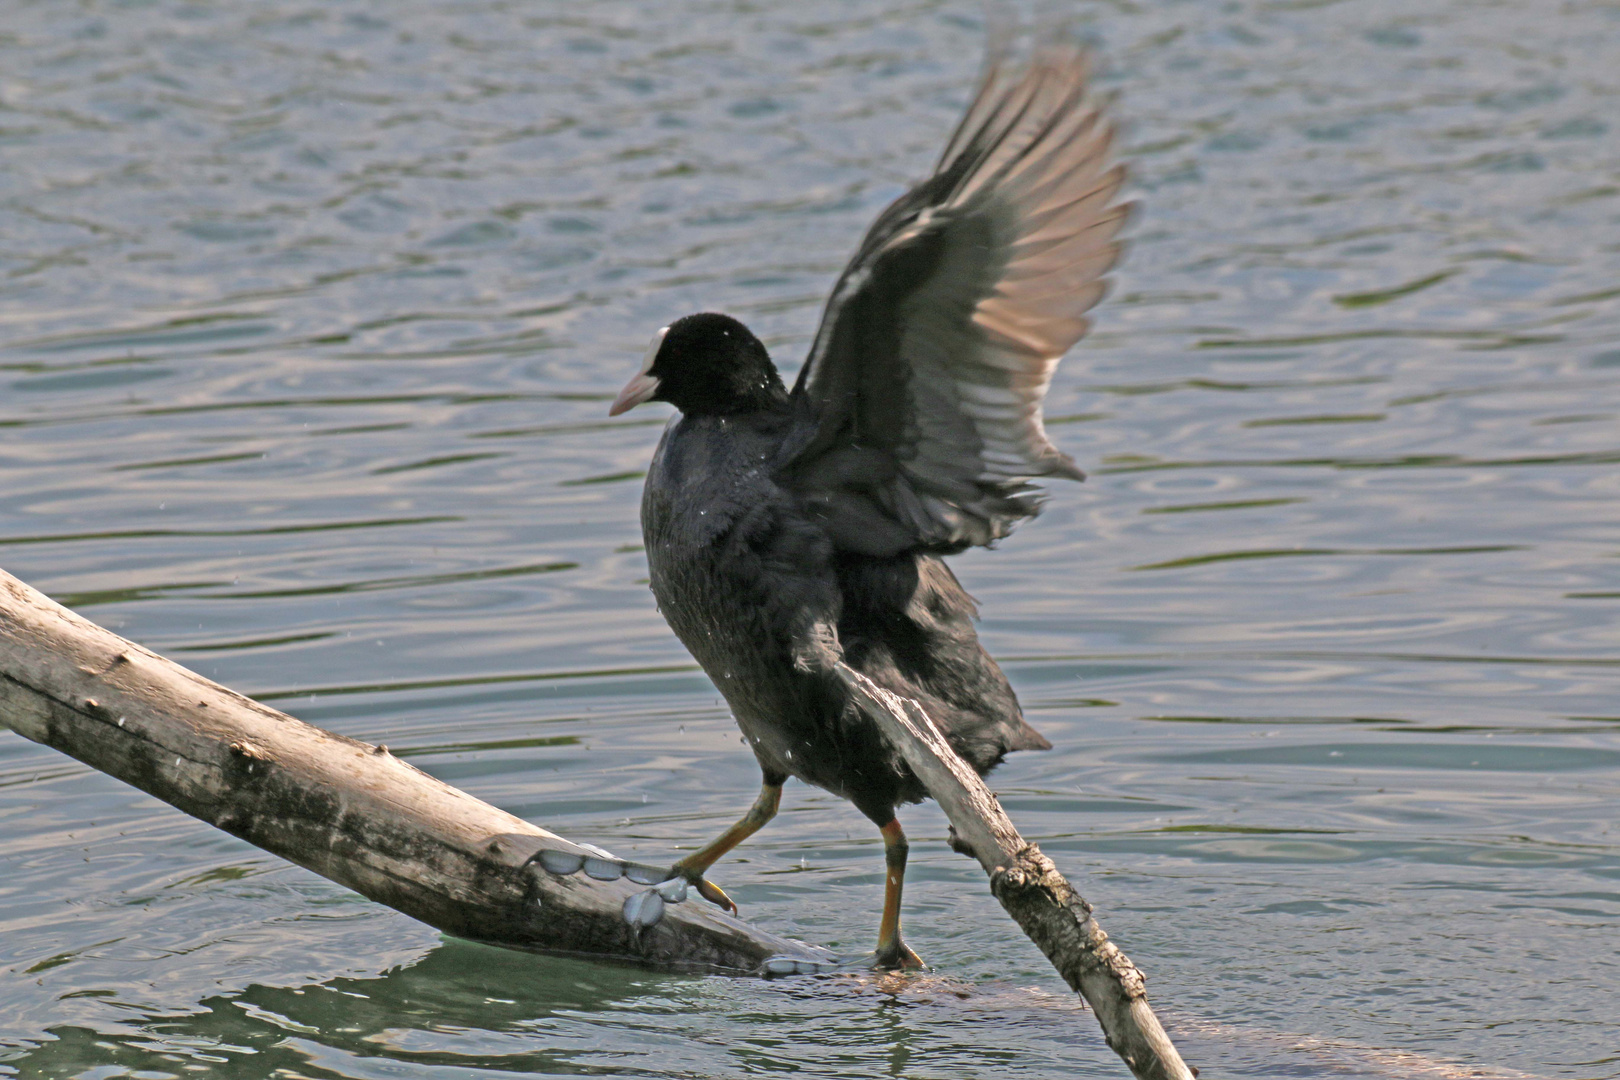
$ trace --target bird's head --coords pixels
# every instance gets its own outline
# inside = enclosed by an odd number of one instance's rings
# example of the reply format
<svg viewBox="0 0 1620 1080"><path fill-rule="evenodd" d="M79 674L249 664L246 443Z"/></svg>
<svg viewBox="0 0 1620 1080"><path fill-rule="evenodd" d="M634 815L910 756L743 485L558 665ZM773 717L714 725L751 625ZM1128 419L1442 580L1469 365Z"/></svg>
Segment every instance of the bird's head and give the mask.
<svg viewBox="0 0 1620 1080"><path fill-rule="evenodd" d="M782 407L787 400L783 384L762 342L740 322L729 316L713 312L685 316L657 332L648 348L640 372L628 382L610 408L609 416L616 416L646 401L671 402L686 415L728 415Z"/></svg>

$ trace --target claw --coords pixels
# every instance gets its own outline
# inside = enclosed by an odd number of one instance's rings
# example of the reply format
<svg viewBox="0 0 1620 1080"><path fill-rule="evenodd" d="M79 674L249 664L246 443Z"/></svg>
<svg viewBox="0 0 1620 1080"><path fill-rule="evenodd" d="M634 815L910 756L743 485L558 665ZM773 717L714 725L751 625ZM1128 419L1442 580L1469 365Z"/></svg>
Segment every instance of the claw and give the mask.
<svg viewBox="0 0 1620 1080"><path fill-rule="evenodd" d="M702 868L687 865L684 860L673 865L668 872L671 878L679 877L684 879L705 899L734 915L738 914L738 907L722 889L704 877Z"/></svg>
<svg viewBox="0 0 1620 1080"><path fill-rule="evenodd" d="M721 888L706 879L699 877L693 884L700 896L725 910L730 914L735 916L738 912L737 906Z"/></svg>
<svg viewBox="0 0 1620 1080"><path fill-rule="evenodd" d="M669 870L669 876L682 878L704 898L733 915L737 913L737 906L722 889L705 879L704 875L718 860L770 820L778 810L781 794L781 785L786 776L774 778L767 774L758 797L743 818L709 844L675 863Z"/></svg>

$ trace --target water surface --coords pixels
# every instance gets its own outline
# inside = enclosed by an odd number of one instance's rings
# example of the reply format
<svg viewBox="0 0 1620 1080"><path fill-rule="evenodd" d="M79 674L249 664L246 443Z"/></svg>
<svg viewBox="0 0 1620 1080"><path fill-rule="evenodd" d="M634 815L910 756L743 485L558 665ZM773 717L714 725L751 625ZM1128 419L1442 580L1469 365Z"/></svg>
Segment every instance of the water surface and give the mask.
<svg viewBox="0 0 1620 1080"><path fill-rule="evenodd" d="M1184 1053L1209 1076L1620 1076L1620 526L1620 4L1245 0L1084 6L1074 16L1118 93L1141 211L1115 293L1052 387L1052 437L1093 474L1007 542L954 563L984 608L983 635L1056 751L1014 756L994 780L1022 829L1060 862L1138 964ZM122 634L312 722L393 747L435 775L564 834L651 861L703 842L747 806L758 775L719 699L653 610L636 517L641 474L663 421L657 405L610 424L604 410L659 324L715 306L747 319L790 369L808 346L824 295L873 214L927 168L969 92L984 35L974 3L828 5L190 2L11 4L0 46L0 566ZM696 979L513 955L446 939L9 733L0 737L0 1073L28 1077L468 1077L500 1075L1030 1077L1122 1075L1092 1023L989 897L977 867L946 850L937 807L912 807L908 938L937 971L914 981ZM792 785L781 817L715 875L761 925L850 952L870 948L881 892L881 843L852 807Z"/></svg>

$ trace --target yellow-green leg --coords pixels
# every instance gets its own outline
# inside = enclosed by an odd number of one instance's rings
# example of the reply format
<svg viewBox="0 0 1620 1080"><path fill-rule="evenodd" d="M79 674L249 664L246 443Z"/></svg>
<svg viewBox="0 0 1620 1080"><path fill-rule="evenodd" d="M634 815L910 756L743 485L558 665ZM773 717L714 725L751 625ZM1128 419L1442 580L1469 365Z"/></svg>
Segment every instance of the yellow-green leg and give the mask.
<svg viewBox="0 0 1620 1080"><path fill-rule="evenodd" d="M900 909L909 845L897 819L892 819L881 830L885 845L886 876L884 909L880 922L878 946L873 959L873 967L887 969L921 969L926 965L903 941L900 934Z"/></svg>
<svg viewBox="0 0 1620 1080"><path fill-rule="evenodd" d="M755 833L775 816L779 808L782 788L782 780L773 781L768 777L763 784L760 793L744 817L706 846L676 863L670 869L671 877L682 877L695 887L701 896L735 914L738 907L720 888L705 879L704 875L713 864L743 841Z"/></svg>

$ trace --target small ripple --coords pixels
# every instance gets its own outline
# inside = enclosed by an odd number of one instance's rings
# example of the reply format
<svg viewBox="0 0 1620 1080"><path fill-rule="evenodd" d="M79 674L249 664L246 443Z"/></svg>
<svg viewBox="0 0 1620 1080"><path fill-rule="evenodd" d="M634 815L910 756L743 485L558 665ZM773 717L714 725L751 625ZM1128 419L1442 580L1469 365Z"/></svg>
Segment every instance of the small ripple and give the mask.
<svg viewBox="0 0 1620 1080"><path fill-rule="evenodd" d="M173 319L151 326L54 335L5 343L4 347L41 352L60 352L93 349L132 348L158 345L172 347L176 345L197 343L214 344L233 339L274 333L276 326L255 313L220 312L213 314Z"/></svg>
<svg viewBox="0 0 1620 1080"><path fill-rule="evenodd" d="M1279 746L1230 747L1192 752L1152 752L1140 755L1143 760L1172 761L1189 764L1280 766L1367 770L1404 769L1449 771L1554 772L1612 769L1620 765L1620 751L1597 748L1519 744L1391 743L1319 743Z"/></svg>
<svg viewBox="0 0 1620 1080"><path fill-rule="evenodd" d="M1535 344L1553 344L1566 340L1562 334L1533 334L1505 331L1399 328L1376 328L1370 329L1287 336L1240 338L1207 338L1196 342L1195 347L1211 349L1248 348L1282 348L1383 339L1476 342L1492 347L1507 348Z"/></svg>
<svg viewBox="0 0 1620 1080"><path fill-rule="evenodd" d="M1044 417L1044 424L1049 427L1065 424L1087 423L1105 420L1113 418L1114 414L1107 412L1088 412Z"/></svg>
<svg viewBox="0 0 1620 1080"><path fill-rule="evenodd" d="M328 395L303 398L262 398L250 400L216 401L194 405L153 406L113 409L0 421L0 427L40 427L90 422L131 417L161 417L233 412L247 410L264 410L271 411L423 404L458 406L505 403L587 400L607 402L612 395L546 392L542 393L510 392L475 394L431 392L378 395Z"/></svg>
<svg viewBox="0 0 1620 1080"><path fill-rule="evenodd" d="M223 589L236 583L221 581L185 582L53 595L52 599L66 607L80 609L110 604L149 600L163 597L191 594L194 599L211 600L272 599L358 593L439 585L467 581L487 580L558 572L578 569L579 563L571 561L555 561L543 563L483 570L379 578L293 588L254 590L236 590L195 595L210 589Z"/></svg>
<svg viewBox="0 0 1620 1080"><path fill-rule="evenodd" d="M1295 504L1309 501L1303 497L1277 497L1268 498L1185 504L1148 508L1142 509L1141 514L1170 514L1262 508Z"/></svg>
<svg viewBox="0 0 1620 1080"><path fill-rule="evenodd" d="M77 610L103 605L156 599L227 586L231 582L219 581L172 583L107 590L98 590L52 595L51 599L65 607Z"/></svg>
<svg viewBox="0 0 1620 1080"><path fill-rule="evenodd" d="M1346 661L1432 664L1620 668L1620 657L1568 656L1537 656L1518 653L1490 655L1467 655L1443 653L1293 650L1231 650L1200 651L1200 661L1227 663L1251 663L1276 660L1337 663ZM1186 653L1143 651L1117 654L1098 653L1003 655L997 659L1002 667L1016 666L1022 669L1022 681L1040 683L1078 678L1092 680L1156 674L1184 669L1188 659Z"/></svg>
<svg viewBox="0 0 1620 1080"><path fill-rule="evenodd" d="M1336 295L1332 298L1335 303L1348 308L1359 308L1381 305L1424 290L1442 282L1458 274L1460 270L1453 269L1439 272L1406 283L1381 290Z"/></svg>
<svg viewBox="0 0 1620 1080"><path fill-rule="evenodd" d="M1463 546L1420 548L1300 548L1247 550L1186 557L1155 563L1136 565L1125 569L1136 571L1174 569L1225 562L1288 557L1317 556L1423 556L1494 553L1531 550L1529 545L1470 545Z"/></svg>
<svg viewBox="0 0 1620 1080"><path fill-rule="evenodd" d="M152 470L225 463L249 460L261 460L267 456L264 452L254 451L160 460L148 462L129 463L113 466L111 471L125 471Z"/></svg>
<svg viewBox="0 0 1620 1080"><path fill-rule="evenodd" d="M1166 460L1144 455L1109 455L1095 471L1102 474L1194 469L1247 468L1325 468L1343 470L1453 468L1494 468L1560 465L1608 465L1620 463L1620 450L1609 450L1555 454L1531 454L1497 457L1475 457L1453 454L1417 454L1378 458L1326 457L1313 458Z"/></svg>
<svg viewBox="0 0 1620 1080"><path fill-rule="evenodd" d="M431 744L413 747L391 747L391 753L398 758L419 757L443 754L460 754L519 749L545 748L582 745L583 741L579 736L567 735L563 736L535 737L465 742Z"/></svg>
<svg viewBox="0 0 1620 1080"><path fill-rule="evenodd" d="M686 674L700 671L696 663L598 669L500 674L419 680L405 680L358 684L344 684L257 693L254 698L264 701L340 695L409 693L425 690L449 689L522 683L596 679L616 679L667 674Z"/></svg>
<svg viewBox="0 0 1620 1080"><path fill-rule="evenodd" d="M328 639L336 636L334 631L307 633L239 641L172 646L171 651L179 653L204 653L249 650Z"/></svg>
<svg viewBox="0 0 1620 1080"><path fill-rule="evenodd" d="M1399 718L1348 716L1253 716L1149 715L1138 718L1147 721L1177 723L1252 725L1265 726L1302 726L1323 725L1327 726L1358 725L1411 725L1413 721Z"/></svg>
<svg viewBox="0 0 1620 1080"><path fill-rule="evenodd" d="M1246 428L1264 428L1273 427L1380 422L1387 419L1387 413L1362 413L1360 414L1318 414L1314 415L1250 420L1243 422L1242 426Z"/></svg>
<svg viewBox="0 0 1620 1080"><path fill-rule="evenodd" d="M1613 422L1618 416L1613 413L1589 413L1539 418L1531 421L1532 426L1548 426L1600 422Z"/></svg>
<svg viewBox="0 0 1620 1080"><path fill-rule="evenodd" d="M96 366L70 372L19 379L10 384L10 390L23 393L49 393L112 389L171 377L175 372L170 368Z"/></svg>
<svg viewBox="0 0 1620 1080"><path fill-rule="evenodd" d="M470 433L467 438L478 439L521 438L565 434L586 433L638 427L662 427L668 423L665 418L651 418L643 420L621 420L581 422L495 430Z"/></svg>
<svg viewBox="0 0 1620 1080"><path fill-rule="evenodd" d="M412 462L380 467L371 470L371 475L387 475L438 468L454 465L509 456L502 452L475 452L459 454L439 456Z"/></svg>
<svg viewBox="0 0 1620 1080"><path fill-rule="evenodd" d="M459 522L465 519L457 515L431 515L418 517L373 519L356 521L264 526L244 529L143 529L49 534L0 538L0 546L92 541L187 537L267 536Z"/></svg>
<svg viewBox="0 0 1620 1080"><path fill-rule="evenodd" d="M1245 392L1261 390L1320 389L1385 383L1390 380L1386 376L1366 375L1360 376L1263 380L1226 380L1207 377L1195 377L1147 383L1099 384L1090 385L1085 388L1088 392L1113 394L1118 396L1135 397L1166 393L1187 389L1226 392ZM1094 414L1079 414L1087 417Z"/></svg>
<svg viewBox="0 0 1620 1080"><path fill-rule="evenodd" d="M557 572L578 569L579 563L570 561L557 561L537 564L472 571L380 578L318 586L254 591L243 591L212 595L205 599L231 599L280 598L365 592L446 584L456 582L486 580Z"/></svg>
<svg viewBox="0 0 1620 1080"><path fill-rule="evenodd" d="M628 470L611 473L560 481L557 486L570 487L614 483L629 480L642 479L646 474L645 470Z"/></svg>

